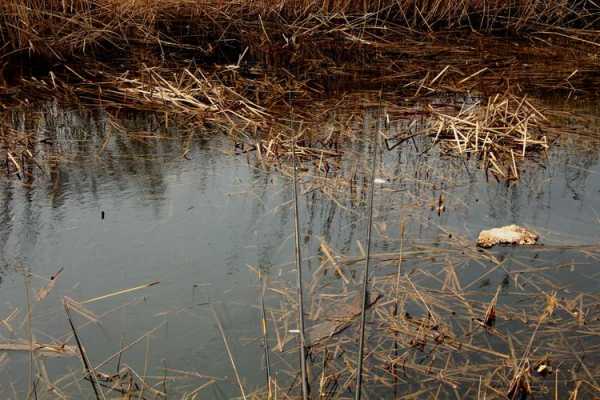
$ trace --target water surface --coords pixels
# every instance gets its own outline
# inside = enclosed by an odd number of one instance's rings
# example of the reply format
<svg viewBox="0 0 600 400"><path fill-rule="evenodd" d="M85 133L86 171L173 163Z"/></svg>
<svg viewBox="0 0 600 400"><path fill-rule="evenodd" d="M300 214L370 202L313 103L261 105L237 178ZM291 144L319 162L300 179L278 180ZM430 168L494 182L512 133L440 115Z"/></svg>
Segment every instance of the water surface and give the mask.
<svg viewBox="0 0 600 400"><path fill-rule="evenodd" d="M180 132L173 128L164 131L161 139L110 131L107 113L96 110L81 110L50 103L34 113L15 113L14 121L33 128L54 143L42 151L57 152L64 158L50 173L26 184L14 178L0 180L0 260L2 267L0 290L0 319L19 309L11 324L14 332L0 327L3 340L26 339L26 271L31 272L33 292L47 284L46 279L63 269L52 292L42 301L33 303L33 334L37 342L54 343L69 338L70 331L62 304L63 296L82 301L151 282L161 282L152 287L94 302L86 306L100 319L79 329L90 359L97 364L154 328L153 334L124 353L120 361L141 373L146 368L153 384L174 370L190 371L216 378L216 383L205 389L207 397L228 398L239 393L212 310L220 317L248 393L264 385L263 356L260 338L259 284L253 268L263 269L273 280L285 280L294 286L292 196L289 174L264 166L250 153L240 155L228 138L215 132ZM577 137L565 137L552 149L541 166L530 163L519 182L508 184L487 179L474 163L432 152L423 155L425 141L408 142L392 151L383 151L376 175L387 182L376 187L374 254L399 250L400 225L404 225L406 246L428 244L442 247L450 235L473 243L480 229L514 223L529 226L540 233L545 246L598 244L600 228L600 150L596 143ZM362 124L354 128L364 133L348 143L339 167L329 174L355 184L319 187L318 170L307 163L302 179L300 204L302 240L308 275L319 266L319 243L326 240L339 255L354 256L360 254L356 241L365 241L366 225L367 162L374 152L369 140L377 124L377 113L367 111ZM598 285L597 261L576 251L541 252L536 265L547 266L569 262L583 266L548 273L548 279L565 284L561 290L596 294ZM28 357L10 352L0 371L0 391L4 398L23 398L27 387ZM48 374L54 381L81 367L78 359L51 359L47 361ZM151 116L131 115L120 122L132 132L162 130ZM189 377L168 383L167 391L175 396L204 384L207 378ZM457 268L460 278L469 283L482 274L482 266L468 263ZM58 386L72 394L87 390L87 383L64 377ZM530 257L528 250L501 247L494 252L500 257ZM504 276L501 272L490 275L480 290L492 293ZM442 195L446 209L439 213L434 206ZM391 128L401 130L409 121L396 121ZM77 314L76 321L81 324L87 321ZM106 372L116 372L114 361ZM269 297L269 306L278 303Z"/></svg>

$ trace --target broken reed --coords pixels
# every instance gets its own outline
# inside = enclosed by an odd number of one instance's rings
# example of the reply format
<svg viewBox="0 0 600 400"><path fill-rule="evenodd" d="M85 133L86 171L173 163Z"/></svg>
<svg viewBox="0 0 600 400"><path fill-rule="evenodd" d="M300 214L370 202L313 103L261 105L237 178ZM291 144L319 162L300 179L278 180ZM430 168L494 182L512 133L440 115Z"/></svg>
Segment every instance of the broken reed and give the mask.
<svg viewBox="0 0 600 400"><path fill-rule="evenodd" d="M392 391L408 398L530 399L550 395L554 398L584 399L600 393L598 368L591 368L597 360L598 294L590 291L559 295L565 282L551 279L536 266L539 248L515 260L500 260L491 252L478 250L464 238L455 236L442 245L438 242L431 246L420 243L398 252L370 254L378 270L371 281L372 298L367 304L374 328L369 334L369 397L386 398ZM366 260L366 255L351 257L338 254L333 252L322 256L321 264L308 284L311 289L307 318L307 335L312 361L312 377L319 377L319 398L333 399L354 396L354 380L358 371L356 338L361 328L361 293L351 288L340 276L336 276L334 263L350 275ZM287 312L294 305L291 296L293 290L285 281L273 282L273 293L282 303L273 309L280 317L273 320L274 330L282 334L274 351L296 353L296 349L286 345L294 339L284 330L294 316ZM455 266L486 267L480 274L468 277L458 273ZM580 254L598 254L599 247L595 245L571 249ZM506 275L497 287L486 287L485 283L492 275ZM398 276L397 264L401 258L407 272ZM559 247L543 249L551 254ZM292 370L287 372L292 378L298 371ZM290 382L290 391L297 381Z"/></svg>
<svg viewBox="0 0 600 400"><path fill-rule="evenodd" d="M480 100L471 105L464 105L456 115L434 112L434 118L431 135L434 143L440 145L444 151L454 154L472 156L478 159L482 168L503 179L519 179L519 166L521 161L531 154L536 155L549 149L550 141L545 133L545 124L548 120L526 97L520 98L511 95L505 96L497 94L486 101Z"/></svg>
<svg viewBox="0 0 600 400"><path fill-rule="evenodd" d="M373 93L367 92L344 108L339 102L329 105L326 101L307 103L308 93L299 105L304 123L300 132L294 131L283 117L289 106L285 100L285 87L275 77L271 80L255 80L239 77L231 78L236 70L209 73L200 68L191 70L186 68L177 73L156 68L145 68L139 74L111 75L100 71L107 79L99 83L83 83L75 89L83 101L100 93L103 97L100 103L107 108L131 108L159 113L164 119L164 130L171 126L190 132L199 129L226 132L236 143L236 148L242 153L253 153L261 163L272 163L289 154L291 147L295 146L294 156L304 160L313 160L326 175L346 149L342 144L359 133L353 127L368 106L375 106ZM424 113L428 117L415 132L401 133L396 137L386 139L387 150L391 151L406 140L421 136L429 137L444 153L477 159L481 168L502 180L518 180L524 160L543 156L561 131L551 124L534 100L509 94L496 95L467 102L449 100L448 104L427 106L424 111L413 105L397 105L401 98L391 94L386 106L406 120ZM35 175L52 175L63 156L59 146L55 146L51 138L40 140L33 129L26 131L16 128L7 118L0 122L0 156L4 159L6 176L14 175L26 182L32 182ZM132 132L112 117L109 121L110 130L132 137L161 137L161 132ZM54 81L58 87L70 87L56 77ZM335 115L346 112L349 117L341 116L332 121L328 115ZM298 135L301 145L296 146L293 135ZM269 109L258 104L270 103ZM104 142L99 152L103 151L108 142ZM48 86L40 80L37 85Z"/></svg>
<svg viewBox="0 0 600 400"><path fill-rule="evenodd" d="M5 115L0 116L0 156L4 171L7 176L15 175L18 179L26 182L30 182L33 175L38 171L44 174L48 174L53 162L56 158L52 151L48 152L39 151L39 144L35 132L15 128ZM44 153L44 162L40 160L40 153Z"/></svg>
<svg viewBox="0 0 600 400"><path fill-rule="evenodd" d="M38 373L29 380L28 398L54 398L67 399L74 383L79 392L77 398L84 396L87 391L79 384L79 379L88 380L95 399L100 400L107 398L105 391L114 399L143 399L152 396L158 398L167 398L166 392L161 392L148 383L147 369L149 360L148 349L150 337L166 324L166 320L136 339L125 345L122 344L118 351L99 364L94 365L90 359L81 338L81 330L90 323L99 324L101 319L111 313L133 303L129 301L99 316L83 305L95 303L155 286L159 282L154 282L116 291L83 301L78 301L65 296L62 301L70 332L59 338L55 338L52 344L35 342L31 332L32 309L32 300L39 302L45 301L49 292L55 289L54 284L60 275L61 269L47 280L37 275L32 276L25 270L25 287L28 292L32 288L28 281L33 277L44 280L46 285L39 288L34 300L27 292L27 314L21 326L25 325L29 339L0 344L3 352L28 352L30 359L29 368ZM72 371L61 377L50 379L45 366L45 359L51 357L79 357L82 363L83 375L78 371ZM121 367L121 355L145 339L146 341L145 370L141 376L130 367L125 365ZM8 317L0 321L5 329L15 334L19 328L10 326L19 309L15 309ZM207 381L188 394L184 395L181 399L193 399L195 395L216 381L208 376ZM103 373L100 368L106 368L118 357L116 373ZM87 320L87 322L77 325L73 313ZM183 371L172 371L176 375L182 372L182 377L187 374ZM76 346L65 344L74 340ZM203 375L196 378L205 378ZM35 363L35 368L31 361Z"/></svg>

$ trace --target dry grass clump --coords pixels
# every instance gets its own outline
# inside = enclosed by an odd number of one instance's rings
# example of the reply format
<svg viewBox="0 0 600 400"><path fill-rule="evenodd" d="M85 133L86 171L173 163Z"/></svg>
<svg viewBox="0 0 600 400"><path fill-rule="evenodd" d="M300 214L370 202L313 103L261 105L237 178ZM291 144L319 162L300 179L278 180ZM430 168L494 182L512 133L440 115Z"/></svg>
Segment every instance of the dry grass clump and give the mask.
<svg viewBox="0 0 600 400"><path fill-rule="evenodd" d="M164 111L176 118L182 114L192 117L198 122L212 122L217 123L228 122L231 128L238 127L242 130L260 126L268 115L264 108L256 104L247 97L253 87L260 83L250 82L243 88L245 80L241 79L234 85L228 85L220 80L221 76L206 74L199 68L192 70L185 68L180 72L176 72L157 68L145 68L140 71L123 73L118 75L106 75L107 81L91 84L91 94L100 91L105 102L116 107L128 107L139 110L158 111Z"/></svg>
<svg viewBox="0 0 600 400"><path fill-rule="evenodd" d="M436 119L433 124L434 136L434 142L439 142L445 151L461 155L473 155L481 161L482 168L503 179L519 179L519 163L528 156L537 155L541 151L548 149L549 139L544 132L544 124L548 119L524 97L495 95L484 102L478 101L471 105L465 106L455 115L440 113L435 114Z"/></svg>
<svg viewBox="0 0 600 400"><path fill-rule="evenodd" d="M66 54L77 52L86 53L101 44L119 48L131 39L137 42L140 38L149 38L153 23L152 19L155 10L150 3L134 1L105 1L73 0L68 2L57 0L30 0L26 1L4 1L0 6L0 35L12 51L24 50L28 52L54 56L60 59Z"/></svg>

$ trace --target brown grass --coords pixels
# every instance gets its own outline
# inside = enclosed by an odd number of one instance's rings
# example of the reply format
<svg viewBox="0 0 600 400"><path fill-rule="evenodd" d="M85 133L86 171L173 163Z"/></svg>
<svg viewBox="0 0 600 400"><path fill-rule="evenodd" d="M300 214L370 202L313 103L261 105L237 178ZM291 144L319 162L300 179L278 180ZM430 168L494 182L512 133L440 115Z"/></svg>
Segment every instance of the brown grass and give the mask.
<svg viewBox="0 0 600 400"><path fill-rule="evenodd" d="M548 31L547 34L558 34L586 42L597 43L600 13L597 3L589 0L552 1L530 0L461 0L457 1L393 0L368 1L348 0L290 0L260 1L208 0L202 1L180 0L4 0L0 6L0 36L6 44L3 51L24 51L60 57L77 54L119 49L135 45L150 45L164 48L171 46L198 46L210 54L213 39L227 40L235 39L257 51L275 43L279 46L296 46L311 43L316 37L334 34L355 36L359 41L369 41L383 32L391 30L430 32L442 29L468 29L484 32L502 31L513 32Z"/></svg>

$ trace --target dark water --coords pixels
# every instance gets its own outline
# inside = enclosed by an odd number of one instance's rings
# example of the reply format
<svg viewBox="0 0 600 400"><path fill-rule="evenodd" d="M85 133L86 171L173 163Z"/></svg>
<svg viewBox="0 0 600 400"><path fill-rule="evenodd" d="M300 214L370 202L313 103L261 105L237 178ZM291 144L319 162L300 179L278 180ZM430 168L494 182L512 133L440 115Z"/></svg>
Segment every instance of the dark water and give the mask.
<svg viewBox="0 0 600 400"><path fill-rule="evenodd" d="M0 319L19 309L11 323L15 333L0 327L4 341L27 338L24 270L31 271L33 291L45 286L49 277L63 267L56 286L44 301L33 302L33 334L37 342L50 343L69 337L70 331L61 301L64 295L80 301L159 280L158 285L85 305L100 319L79 329L90 359L97 364L157 326L152 335L125 352L120 363L130 365L141 374L146 366L157 384L167 369L191 371L217 378L217 382L202 392L208 398L228 398L239 393L211 308L217 310L248 393L264 384L260 335L257 275L247 266L260 267L274 278L293 281L293 247L290 179L275 169L263 168L252 154L237 154L228 138L212 132L180 132L171 128L162 140L108 132L107 116L100 111L69 110L52 103L35 114L15 114L14 119L27 126L35 126L41 136L51 137L64 160L47 175L26 186L16 178L0 180ZM449 233L473 242L481 229L513 223L529 226L540 233L545 246L596 244L600 241L600 149L597 144L579 137L566 137L550 151L542 166L530 164L517 184L489 181L473 164L432 152L422 155L425 142L409 142L385 154L378 164L378 177L387 181L378 185L375 197L375 253L397 250L401 222L405 223L407 244L439 243ZM366 231L364 202L368 185L364 172L372 149L367 140L372 136L376 116L366 113L362 137L349 144L341 167L329 173L344 179L357 175L354 189L329 183L326 190L314 190L317 181L312 167L302 181L301 212L304 252L312 269L319 265L315 258L322 237L343 255L358 255L357 240L364 241ZM574 262L586 264L564 278L570 292L598 293L598 261L565 251L541 254L540 266ZM24 398L27 387L28 357L10 352L0 368L1 398ZM68 394L87 393L87 383L61 377L81 367L79 359L48 359L48 374ZM205 378L189 378L167 384L174 398L207 382ZM135 131L157 131L152 117L125 116L122 123ZM464 267L459 274L468 283L482 272ZM439 214L431 206L443 195L446 210ZM501 256L519 255L519 249L501 248L496 253ZM492 274L491 292L503 274ZM559 271L551 279L562 279ZM106 371L114 372L114 361Z"/></svg>

